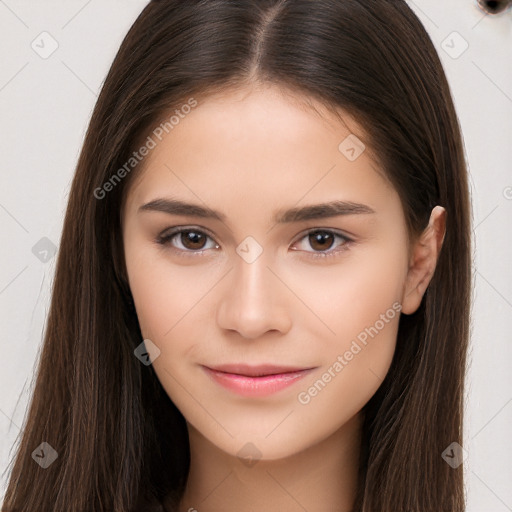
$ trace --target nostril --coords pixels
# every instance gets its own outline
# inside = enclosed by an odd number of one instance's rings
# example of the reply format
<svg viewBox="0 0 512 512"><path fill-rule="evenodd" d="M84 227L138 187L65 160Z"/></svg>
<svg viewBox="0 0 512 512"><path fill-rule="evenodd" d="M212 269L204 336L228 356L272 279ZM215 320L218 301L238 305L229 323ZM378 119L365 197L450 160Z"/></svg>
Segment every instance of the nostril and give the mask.
<svg viewBox="0 0 512 512"><path fill-rule="evenodd" d="M480 8L489 14L497 14L502 12L512 5L512 0L478 0L478 4Z"/></svg>

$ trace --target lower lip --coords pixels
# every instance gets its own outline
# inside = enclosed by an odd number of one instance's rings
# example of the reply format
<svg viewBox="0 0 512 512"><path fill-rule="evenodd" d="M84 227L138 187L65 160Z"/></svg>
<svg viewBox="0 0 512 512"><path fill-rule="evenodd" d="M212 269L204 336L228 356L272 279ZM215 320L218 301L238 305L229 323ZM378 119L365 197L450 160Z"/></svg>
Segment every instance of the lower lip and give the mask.
<svg viewBox="0 0 512 512"><path fill-rule="evenodd" d="M207 367L203 367L210 376L219 384L227 389L244 396L253 397L261 397L271 395L292 385L312 371L312 369L308 369L294 372L256 377L252 377L235 374L226 373L214 370Z"/></svg>

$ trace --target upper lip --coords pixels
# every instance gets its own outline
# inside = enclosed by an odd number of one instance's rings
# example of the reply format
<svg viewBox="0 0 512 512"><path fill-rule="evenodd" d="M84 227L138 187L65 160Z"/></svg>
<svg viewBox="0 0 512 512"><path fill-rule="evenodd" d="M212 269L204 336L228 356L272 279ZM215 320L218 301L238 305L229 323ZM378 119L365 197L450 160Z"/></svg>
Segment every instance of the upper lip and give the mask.
<svg viewBox="0 0 512 512"><path fill-rule="evenodd" d="M226 373L255 377L269 375L288 373L312 369L310 368L300 367L280 366L269 364L265 364L254 366L243 364L225 364L212 367L207 367L209 369Z"/></svg>

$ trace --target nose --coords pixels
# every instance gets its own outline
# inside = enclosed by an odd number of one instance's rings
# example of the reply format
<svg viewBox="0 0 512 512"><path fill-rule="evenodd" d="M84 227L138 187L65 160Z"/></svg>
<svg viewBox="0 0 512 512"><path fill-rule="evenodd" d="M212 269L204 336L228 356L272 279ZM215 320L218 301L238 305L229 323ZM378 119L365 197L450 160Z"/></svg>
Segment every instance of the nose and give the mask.
<svg viewBox="0 0 512 512"><path fill-rule="evenodd" d="M270 331L275 331L284 334L291 328L291 322L292 292L268 265L267 259L262 255L254 261L250 263L236 256L234 266L230 273L230 277L226 280L218 306L217 313L217 323L221 328L238 332L245 339L255 339L263 336Z"/></svg>

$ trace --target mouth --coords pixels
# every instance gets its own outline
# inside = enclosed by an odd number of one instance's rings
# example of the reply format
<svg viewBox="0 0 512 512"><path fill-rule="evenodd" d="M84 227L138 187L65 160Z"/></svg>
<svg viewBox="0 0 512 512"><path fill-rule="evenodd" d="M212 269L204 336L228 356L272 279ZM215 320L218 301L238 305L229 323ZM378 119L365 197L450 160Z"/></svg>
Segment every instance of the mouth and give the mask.
<svg viewBox="0 0 512 512"><path fill-rule="evenodd" d="M268 396L291 386L315 369L316 368L302 368L285 366L267 365L252 366L236 364L234 365L224 365L213 367L202 366L205 371L213 381L225 388L242 396L257 397Z"/></svg>

